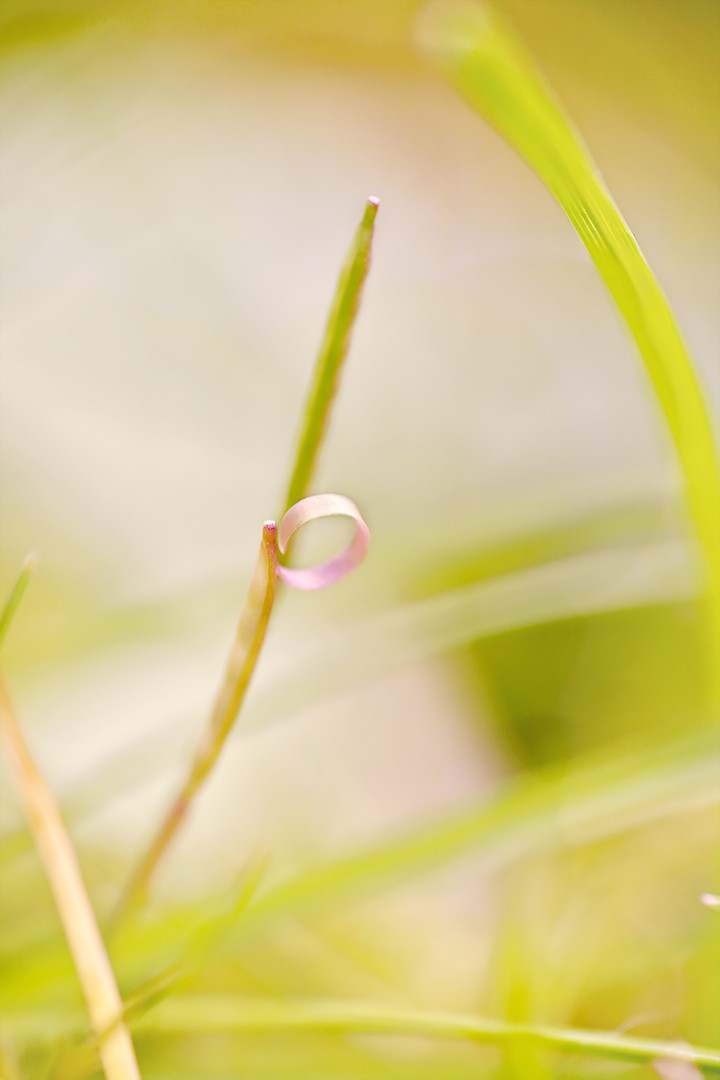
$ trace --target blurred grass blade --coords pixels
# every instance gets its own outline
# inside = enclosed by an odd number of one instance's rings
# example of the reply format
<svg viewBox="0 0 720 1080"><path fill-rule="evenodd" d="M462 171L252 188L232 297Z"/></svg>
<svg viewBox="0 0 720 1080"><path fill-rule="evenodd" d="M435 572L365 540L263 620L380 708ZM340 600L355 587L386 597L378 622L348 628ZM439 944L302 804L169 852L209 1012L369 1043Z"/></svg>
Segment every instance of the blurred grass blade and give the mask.
<svg viewBox="0 0 720 1080"><path fill-rule="evenodd" d="M276 551L277 528L274 522L265 522L258 559L220 688L206 726L196 747L187 777L125 889L112 920L113 927L142 900L155 869L185 817L192 802L214 766L241 707L261 650L275 597L277 568Z"/></svg>
<svg viewBox="0 0 720 1080"><path fill-rule="evenodd" d="M241 937L275 916L329 905L358 894L362 895L442 865L468 853L487 866L497 867L532 855L592 843L682 811L715 804L720 797L720 748L714 730L695 738L598 764L573 760L571 771L553 769L517 780L496 799L384 845L310 869L261 896L237 927Z"/></svg>
<svg viewBox="0 0 720 1080"><path fill-rule="evenodd" d="M266 869L268 858L263 858L250 863L243 875L243 882L237 898L230 912L204 921L191 936L178 963L162 971L137 987L125 998L123 1016L128 1020L142 1015L163 998L181 988L194 974L202 969L212 955L216 953L233 924L242 916L255 895Z"/></svg>
<svg viewBox="0 0 720 1080"><path fill-rule="evenodd" d="M697 594L685 545L673 540L582 554L454 589L332 630L309 640L293 652L287 666L274 672L272 680L258 686L238 725L239 732L252 730L332 695L477 640L519 628L647 605L687 601Z"/></svg>
<svg viewBox="0 0 720 1080"><path fill-rule="evenodd" d="M430 1039L453 1039L505 1046L518 1042L575 1055L589 1055L642 1064L658 1060L691 1063L702 1068L710 1075L720 1074L720 1049L694 1046L686 1042L633 1037L612 1031L601 1031L521 1023L472 1015L419 1010L347 1000L299 999L284 1001L261 999L225 994L179 996L158 1001L150 1010L131 1020L133 1030L152 1035L209 1035L234 1032L246 1035L286 1035L298 1034L411 1036ZM26 1044L34 1039L33 1016L8 1019L8 1030ZM56 1033L82 1037L77 1017L57 1013L53 1017ZM47 1025L47 1018L39 1015L34 1023Z"/></svg>
<svg viewBox="0 0 720 1080"><path fill-rule="evenodd" d="M338 389L343 363L348 350L365 280L369 270L374 224L379 204L377 198L371 197L367 201L363 218L357 231L340 275L315 367L313 379L305 404L296 447L293 466L285 500L285 511L305 497L308 493L330 418L333 402Z"/></svg>
<svg viewBox="0 0 720 1080"><path fill-rule="evenodd" d="M0 614L0 647L3 643L10 625L26 589L33 571L37 563L37 555L31 551L24 560L20 573Z"/></svg>
<svg viewBox="0 0 720 1080"><path fill-rule="evenodd" d="M714 704L720 700L720 489L712 429L694 367L662 291L582 141L519 40L494 10L482 3L441 1L429 7L420 26L421 43L464 97L532 167L560 203L583 242L630 327L669 425L685 476L688 503L701 546L709 602L711 690Z"/></svg>
<svg viewBox="0 0 720 1080"><path fill-rule="evenodd" d="M117 1020L121 1014L122 1004L116 981L83 879L74 849L53 795L36 766L24 739L4 682L0 676L0 728L14 778L18 786L35 844L49 883L82 989L93 1029L98 1036L99 1054L107 1080L139 1080L140 1075L131 1038L125 1024Z"/></svg>
<svg viewBox="0 0 720 1080"><path fill-rule="evenodd" d="M685 1043L625 1036L617 1033L514 1023L498 1019L396 1008L351 1002L303 1000L285 1004L226 996L191 996L166 1001L137 1023L138 1029L169 1033L188 1032L207 1034L232 1031L259 1033L321 1032L328 1034L377 1034L449 1039L468 1039L485 1043L504 1044L521 1040L543 1048L574 1054L593 1055L637 1063L650 1062L658 1058L696 1064L713 1073L720 1072L720 1050L696 1047Z"/></svg>
<svg viewBox="0 0 720 1080"><path fill-rule="evenodd" d="M319 633L309 632L300 647L288 651L288 658L267 677L261 673L235 727L234 734L249 733L293 715L304 708L360 685L482 638L526 626L649 605L685 602L696 596L696 585L687 555L687 545L677 541L663 541L589 552L460 587ZM132 790L165 767L179 765L178 721L175 717L167 726L131 746L123 756L116 753L77 785L72 797L62 806L67 820L79 821L108 799ZM4 838L6 861L22 854L30 841L23 833Z"/></svg>

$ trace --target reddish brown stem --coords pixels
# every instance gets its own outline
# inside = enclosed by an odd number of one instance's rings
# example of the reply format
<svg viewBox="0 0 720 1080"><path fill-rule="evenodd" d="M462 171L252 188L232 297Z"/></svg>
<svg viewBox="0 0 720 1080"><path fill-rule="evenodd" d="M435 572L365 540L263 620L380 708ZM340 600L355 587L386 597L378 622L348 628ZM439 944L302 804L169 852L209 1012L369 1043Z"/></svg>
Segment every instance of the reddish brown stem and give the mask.
<svg viewBox="0 0 720 1080"><path fill-rule="evenodd" d="M206 727L197 745L187 777L155 836L138 865L123 895L113 920L113 926L142 901L157 866L169 846L196 796L213 768L240 710L262 646L274 600L277 569L277 528L274 521L264 523L260 552L221 685Z"/></svg>

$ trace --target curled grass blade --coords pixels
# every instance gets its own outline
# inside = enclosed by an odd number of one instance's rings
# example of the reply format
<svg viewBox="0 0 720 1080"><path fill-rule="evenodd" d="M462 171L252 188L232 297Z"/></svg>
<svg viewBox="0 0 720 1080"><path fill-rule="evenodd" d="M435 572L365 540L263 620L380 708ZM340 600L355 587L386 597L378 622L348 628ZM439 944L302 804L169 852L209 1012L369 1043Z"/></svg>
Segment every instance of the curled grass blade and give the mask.
<svg viewBox="0 0 720 1080"><path fill-rule="evenodd" d="M285 500L285 511L306 496L316 467L342 373L342 366L348 350L365 280L369 270L374 225L379 203L376 198L372 197L367 200L363 218L357 230L339 278L314 371L313 379L304 407L291 474Z"/></svg>
<svg viewBox="0 0 720 1080"><path fill-rule="evenodd" d="M481 1017L395 1008L350 1002L306 1000L286 1004L225 996L192 996L166 1000L137 1023L137 1029L159 1033L192 1032L205 1034L231 1031L249 1033L295 1033L319 1032L329 1034L417 1036L434 1039L465 1039L500 1045L521 1041L546 1049L574 1054L595 1055L629 1062L644 1063L660 1059L693 1063L715 1074L720 1073L720 1050L692 1046L684 1043L632 1037L616 1033L518 1023Z"/></svg>
<svg viewBox="0 0 720 1080"><path fill-rule="evenodd" d="M340 580L358 566L366 554L370 538L369 531L358 509L352 501L342 496L327 494L309 497L294 505L283 517L279 529L274 521L265 521L258 560L219 693L205 730L196 748L186 779L128 885L114 917L115 924L142 900L153 872L181 824L190 806L215 764L240 710L262 647L274 601L278 576L292 587L305 591L328 587ZM314 567L298 570L279 567L277 559L278 537L281 551L286 550L286 541L298 527L315 518L336 515L351 516L356 524L355 539L336 556Z"/></svg>
<svg viewBox="0 0 720 1080"><path fill-rule="evenodd" d="M720 698L720 490L713 432L692 360L661 289L581 139L518 38L491 7L477 3L451 3L432 4L419 28L422 44L462 95L532 167L561 205L587 249L625 319L639 349L669 427L684 474L688 506L700 544L708 599L710 692L715 705Z"/></svg>

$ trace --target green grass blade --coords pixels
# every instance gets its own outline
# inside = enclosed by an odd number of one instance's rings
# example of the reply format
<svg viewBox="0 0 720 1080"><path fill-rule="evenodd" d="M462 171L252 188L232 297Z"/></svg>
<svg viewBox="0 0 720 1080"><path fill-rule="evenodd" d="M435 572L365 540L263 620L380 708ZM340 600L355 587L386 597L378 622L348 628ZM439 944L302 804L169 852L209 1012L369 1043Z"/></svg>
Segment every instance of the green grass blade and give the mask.
<svg viewBox="0 0 720 1080"><path fill-rule="evenodd" d="M574 760L571 770L548 770L517 780L494 800L376 848L317 866L270 890L248 909L237 929L241 937L279 915L330 905L357 895L363 895L447 863L467 853L494 868L536 854L595 842L682 811L717 802L720 792L720 749L716 735L712 730L692 739L598 764Z"/></svg>
<svg viewBox="0 0 720 1080"><path fill-rule="evenodd" d="M572 1054L589 1054L638 1063L651 1062L659 1058L693 1063L715 1073L720 1072L720 1050L696 1047L685 1043L625 1036L617 1033L514 1023L503 1020L345 1002L305 1000L287 1004L226 996L188 997L166 1000L135 1024L136 1029L167 1033L188 1032L207 1034L220 1032L267 1033L320 1032L330 1034L379 1034L448 1039L468 1039L485 1043L504 1044L519 1041Z"/></svg>
<svg viewBox="0 0 720 1080"><path fill-rule="evenodd" d="M709 602L711 689L714 703L720 696L720 488L712 428L693 364L661 289L577 132L552 94L520 41L493 10L483 4L451 3L431 6L421 26L421 40L462 95L534 169L556 198L577 231L621 311L638 346L673 437L685 477L687 501L701 547Z"/></svg>
<svg viewBox="0 0 720 1080"><path fill-rule="evenodd" d="M332 407L339 385L343 362L347 353L364 283L369 270L374 224L379 204L377 199L371 197L367 201L363 218L357 231L340 275L315 367L313 380L306 400L285 501L284 511L307 495L329 422Z"/></svg>
<svg viewBox="0 0 720 1080"><path fill-rule="evenodd" d="M686 1042L634 1037L611 1032L521 1023L472 1015L399 1008L362 1002L304 999L285 1002L215 994L211 995L186 995L162 1000L150 1011L130 1022L134 1032L152 1035L209 1035L232 1032L247 1035L287 1035L298 1034L411 1036L430 1039L466 1040L503 1046L518 1042L570 1054L590 1055L641 1064L660 1060L692 1063L713 1075L720 1073L720 1050L692 1045ZM39 1030L78 1037L84 1033L79 1017L57 1014L6 1018L8 1031L23 1043L31 1043Z"/></svg>
<svg viewBox="0 0 720 1080"><path fill-rule="evenodd" d="M24 594L37 561L37 556L32 552L25 557L20 573L0 614L0 647L3 643L12 620Z"/></svg>
<svg viewBox="0 0 720 1080"><path fill-rule="evenodd" d="M694 1046L686 1042L634 1037L613 1032L521 1023L472 1015L409 1009L363 1002L305 999L284 1002L219 994L207 995L184 995L160 1000L146 1013L129 1021L134 1032L152 1035L208 1035L233 1032L248 1035L298 1034L411 1036L430 1039L470 1040L481 1043L505 1046L518 1042L570 1054L589 1055L641 1064L661 1060L693 1063L713 1075L720 1073L720 1049ZM8 1017L8 1030L23 1042L32 1042L34 1034L33 1021L46 1032L79 1037L86 1033L79 1017L58 1013L53 1016Z"/></svg>

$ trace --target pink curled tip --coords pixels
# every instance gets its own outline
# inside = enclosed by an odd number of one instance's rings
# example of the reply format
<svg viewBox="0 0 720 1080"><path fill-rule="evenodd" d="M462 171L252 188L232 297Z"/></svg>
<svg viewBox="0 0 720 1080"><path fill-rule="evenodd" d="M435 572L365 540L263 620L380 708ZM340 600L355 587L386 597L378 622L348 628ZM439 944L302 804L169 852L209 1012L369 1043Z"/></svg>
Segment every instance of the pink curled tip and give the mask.
<svg viewBox="0 0 720 1080"><path fill-rule="evenodd" d="M366 556L370 541L370 532L355 503L347 497L333 494L312 495L299 501L288 510L281 521L278 532L278 546L281 553L285 552L290 538L299 527L313 519L337 515L350 517L356 522L356 532L350 544L331 559L317 566L308 568L291 568L278 565L278 576L288 585L299 590L308 591L323 589L338 582L358 566Z"/></svg>

